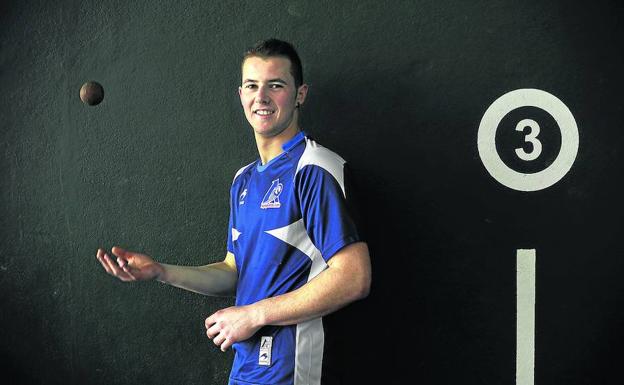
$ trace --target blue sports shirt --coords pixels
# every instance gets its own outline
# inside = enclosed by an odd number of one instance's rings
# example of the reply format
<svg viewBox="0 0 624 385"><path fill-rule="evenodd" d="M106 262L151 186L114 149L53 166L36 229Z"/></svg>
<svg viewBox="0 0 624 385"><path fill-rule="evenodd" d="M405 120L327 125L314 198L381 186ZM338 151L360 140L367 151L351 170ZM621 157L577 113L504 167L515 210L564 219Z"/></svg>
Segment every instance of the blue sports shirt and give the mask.
<svg viewBox="0 0 624 385"><path fill-rule="evenodd" d="M344 174L345 161L335 153L321 146L301 132L283 146L283 152L265 165L258 160L242 168L236 173L231 190L231 205L227 248L235 257L238 275L236 305L241 306L296 290L327 268L327 261L341 248L361 240L350 212ZM321 384L325 338L322 317L298 324L286 326L265 326L249 339L234 344L235 357L230 377L230 385L267 384L278 385Z"/></svg>

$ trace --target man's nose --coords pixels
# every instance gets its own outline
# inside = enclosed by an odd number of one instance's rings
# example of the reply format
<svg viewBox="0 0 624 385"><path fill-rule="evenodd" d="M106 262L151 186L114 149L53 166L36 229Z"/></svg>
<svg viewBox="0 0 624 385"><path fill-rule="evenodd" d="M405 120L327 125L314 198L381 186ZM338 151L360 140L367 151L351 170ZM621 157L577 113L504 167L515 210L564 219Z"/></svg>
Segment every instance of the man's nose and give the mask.
<svg viewBox="0 0 624 385"><path fill-rule="evenodd" d="M265 104L269 102L268 93L268 91L266 87L262 86L258 88L258 92L256 94L255 102L261 104Z"/></svg>

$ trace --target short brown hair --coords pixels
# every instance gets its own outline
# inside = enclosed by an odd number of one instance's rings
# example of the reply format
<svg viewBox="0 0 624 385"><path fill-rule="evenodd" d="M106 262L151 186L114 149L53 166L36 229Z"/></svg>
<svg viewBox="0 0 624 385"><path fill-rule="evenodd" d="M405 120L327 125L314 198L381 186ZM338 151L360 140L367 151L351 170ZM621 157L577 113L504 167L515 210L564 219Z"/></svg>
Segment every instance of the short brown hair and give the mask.
<svg viewBox="0 0 624 385"><path fill-rule="evenodd" d="M294 79L296 88L303 84L303 73L301 61L298 54L293 45L285 41L272 38L257 42L255 45L245 51L241 65L242 66L247 58L252 57L259 57L263 58L274 57L283 57L288 59L291 64L290 72Z"/></svg>

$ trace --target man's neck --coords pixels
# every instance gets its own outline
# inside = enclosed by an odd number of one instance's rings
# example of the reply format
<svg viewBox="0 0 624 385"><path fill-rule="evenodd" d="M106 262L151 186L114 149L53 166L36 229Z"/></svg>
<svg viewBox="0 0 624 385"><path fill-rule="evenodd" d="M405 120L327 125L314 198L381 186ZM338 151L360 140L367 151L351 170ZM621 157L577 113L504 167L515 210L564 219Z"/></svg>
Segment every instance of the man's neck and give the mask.
<svg viewBox="0 0 624 385"><path fill-rule="evenodd" d="M258 150L262 164L265 165L283 152L282 146L300 132L299 128L295 124L274 137L266 137L256 134L255 137Z"/></svg>

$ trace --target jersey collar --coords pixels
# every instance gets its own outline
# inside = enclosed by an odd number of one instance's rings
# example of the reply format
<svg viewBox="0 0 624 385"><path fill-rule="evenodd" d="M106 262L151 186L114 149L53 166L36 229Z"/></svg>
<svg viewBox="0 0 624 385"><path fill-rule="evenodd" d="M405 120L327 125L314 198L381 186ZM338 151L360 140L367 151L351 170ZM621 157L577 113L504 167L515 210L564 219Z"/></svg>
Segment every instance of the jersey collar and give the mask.
<svg viewBox="0 0 624 385"><path fill-rule="evenodd" d="M306 135L305 136L305 132L301 131L288 141L282 145L282 148L284 152L288 152L289 151L298 144L305 139Z"/></svg>
<svg viewBox="0 0 624 385"><path fill-rule="evenodd" d="M283 152L264 165L263 166L259 160L256 167L258 171L262 172L272 164L283 156L284 153L288 152L300 143L305 140L306 136L305 132L301 131L288 141L282 145Z"/></svg>

